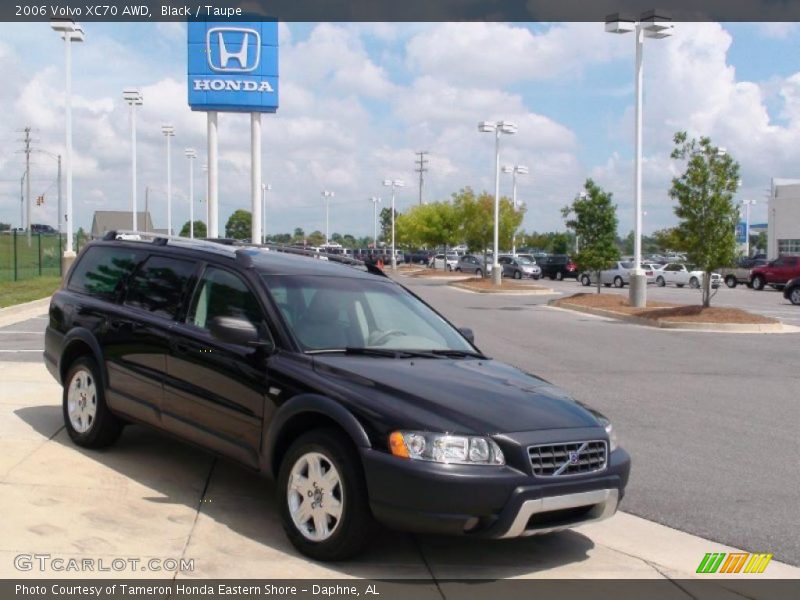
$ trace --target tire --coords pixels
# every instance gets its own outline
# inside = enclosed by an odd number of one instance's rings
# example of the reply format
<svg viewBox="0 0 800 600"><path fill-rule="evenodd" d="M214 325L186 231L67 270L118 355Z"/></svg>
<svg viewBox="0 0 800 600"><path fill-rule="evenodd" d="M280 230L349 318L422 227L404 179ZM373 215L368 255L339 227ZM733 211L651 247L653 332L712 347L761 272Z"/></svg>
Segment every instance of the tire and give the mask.
<svg viewBox="0 0 800 600"><path fill-rule="evenodd" d="M591 281L589 277L589 276L585 274L581 276L581 283L584 287L588 287L591 285Z"/></svg>
<svg viewBox="0 0 800 600"><path fill-rule="evenodd" d="M732 289L737 287L738 283L738 282L737 278L733 275L728 275L725 279L725 283L727 287L732 288Z"/></svg>
<svg viewBox="0 0 800 600"><path fill-rule="evenodd" d="M683 288L685 284L676 284L676 287L681 288Z"/></svg>
<svg viewBox="0 0 800 600"><path fill-rule="evenodd" d="M455 271L457 272L461 272L463 270L459 267L456 267Z"/></svg>
<svg viewBox="0 0 800 600"><path fill-rule="evenodd" d="M519 271L515 271L513 277L515 279L520 280L522 277L522 273Z"/></svg>
<svg viewBox="0 0 800 600"><path fill-rule="evenodd" d="M118 439L123 427L122 421L112 414L106 403L102 381L96 361L88 356L83 356L74 361L69 367L64 382L62 400L62 411L67 432L74 443L85 448L102 448L110 446Z"/></svg>
<svg viewBox="0 0 800 600"><path fill-rule="evenodd" d="M611 284L609 283L604 283L603 285L606 287L611 287Z"/></svg>
<svg viewBox="0 0 800 600"><path fill-rule="evenodd" d="M481 278L483 277L483 273L481 269L476 269L475 274L476 277Z"/></svg>
<svg viewBox="0 0 800 600"><path fill-rule="evenodd" d="M537 281L539 280L541 276L534 276L533 279Z"/></svg>
<svg viewBox="0 0 800 600"><path fill-rule="evenodd" d="M624 282L621 276L615 276L613 281L614 287L619 288L625 287L624 286Z"/></svg>
<svg viewBox="0 0 800 600"><path fill-rule="evenodd" d="M664 278L662 277L664 276L658 276L656 280L656 283L658 287L665 287L666 283Z"/></svg>
<svg viewBox="0 0 800 600"><path fill-rule="evenodd" d="M753 289L759 291L763 290L765 288L766 282L763 276L757 275L752 278L751 284Z"/></svg>
<svg viewBox="0 0 800 600"><path fill-rule="evenodd" d="M445 266L445 270L449 272L450 271L452 271L452 266L448 264L448 265Z"/></svg>
<svg viewBox="0 0 800 600"><path fill-rule="evenodd" d="M281 463L276 489L278 503L283 527L290 541L299 552L313 559L323 561L340 561L358 554L370 538L374 522L369 507L366 484L358 455L350 440L345 435L334 429L317 429L302 435L291 445ZM325 481L320 479L297 489L290 488L290 481L293 475L301 474L315 459L322 468L327 468L324 475L330 475L332 470L337 481L333 490L325 490ZM304 533L295 522L303 518L301 508L307 504L313 505L316 500L320 503L319 507L307 508L311 513L305 522L308 527ZM324 510L324 503L332 498L338 500L340 508L338 519ZM326 527L332 527L331 531L318 533L312 523L324 523ZM315 490L323 490L318 495Z"/></svg>
<svg viewBox="0 0 800 600"><path fill-rule="evenodd" d="M794 305L800 305L800 286L792 288L789 294L789 298L790 302Z"/></svg>
<svg viewBox="0 0 800 600"><path fill-rule="evenodd" d="M562 281L564 278L564 276L562 272L561 271L557 271L555 275L557 276L555 277L558 281Z"/></svg>
<svg viewBox="0 0 800 600"><path fill-rule="evenodd" d="M698 289L700 287L700 283L698 279L696 277L692 277L689 282L690 288L694 289Z"/></svg>

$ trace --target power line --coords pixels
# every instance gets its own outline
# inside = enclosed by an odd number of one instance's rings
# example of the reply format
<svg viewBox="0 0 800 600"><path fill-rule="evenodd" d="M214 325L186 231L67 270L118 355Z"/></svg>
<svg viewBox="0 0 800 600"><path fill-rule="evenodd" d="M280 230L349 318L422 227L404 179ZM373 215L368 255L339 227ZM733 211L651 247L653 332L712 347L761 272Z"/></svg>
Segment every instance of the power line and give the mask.
<svg viewBox="0 0 800 600"><path fill-rule="evenodd" d="M414 153L419 157L415 161L416 166L415 172L419 173L419 205L423 204L424 173L428 172L428 168L425 166L429 161L424 157L430 153L427 151L419 151Z"/></svg>

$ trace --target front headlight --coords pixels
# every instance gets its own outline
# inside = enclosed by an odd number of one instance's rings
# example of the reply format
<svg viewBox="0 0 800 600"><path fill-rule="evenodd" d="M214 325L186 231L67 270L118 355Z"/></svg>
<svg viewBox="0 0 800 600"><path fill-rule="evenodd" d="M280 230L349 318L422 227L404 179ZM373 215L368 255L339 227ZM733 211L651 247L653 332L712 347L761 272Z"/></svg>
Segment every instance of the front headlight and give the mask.
<svg viewBox="0 0 800 600"><path fill-rule="evenodd" d="M607 434L609 438L609 452L612 452L617 449L618 445L618 439L615 431L611 422L607 418L603 417L598 417L599 420L604 427Z"/></svg>
<svg viewBox="0 0 800 600"><path fill-rule="evenodd" d="M496 443L488 437L464 436L413 431L394 431L389 438L389 446L392 454L399 457L442 463L457 464L504 465L505 461L502 451Z"/></svg>

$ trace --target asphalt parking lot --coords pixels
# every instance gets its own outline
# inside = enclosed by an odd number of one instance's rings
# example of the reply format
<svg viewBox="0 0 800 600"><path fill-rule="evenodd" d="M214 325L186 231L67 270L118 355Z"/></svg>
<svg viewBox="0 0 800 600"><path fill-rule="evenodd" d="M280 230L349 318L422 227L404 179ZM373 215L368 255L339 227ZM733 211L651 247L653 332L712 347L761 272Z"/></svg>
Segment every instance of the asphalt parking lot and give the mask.
<svg viewBox="0 0 800 600"><path fill-rule="evenodd" d="M127 574L132 576L225 577L417 577L434 580L451 577L687 577L704 553L732 548L774 553L777 561L800 565L800 525L794 517L800 486L796 462L779 458L792 456L800 410L790 390L796 387L797 334L719 334L659 331L546 307L549 296L484 295L455 290L437 281L401 279L458 325L471 326L483 351L554 382L611 416L635 462L622 513L609 521L558 534L496 543L383 532L363 559L340 565L312 564L297 555L284 538L272 500L272 485L230 463L140 427L128 427L118 445L104 452L88 452L72 446L62 427L59 389L40 363L44 315L0 328L0 457L0 507L9 526L0 542L0 576L22 576L12 566L12 557L22 551L88 556L192 557L197 561L194 572ZM792 311L777 293L725 289L720 292L768 306L770 296L781 310ZM653 289L650 297L668 300L695 290ZM771 574L798 578L800 571L775 563ZM552 282L552 288L564 293L585 290L572 282Z"/></svg>

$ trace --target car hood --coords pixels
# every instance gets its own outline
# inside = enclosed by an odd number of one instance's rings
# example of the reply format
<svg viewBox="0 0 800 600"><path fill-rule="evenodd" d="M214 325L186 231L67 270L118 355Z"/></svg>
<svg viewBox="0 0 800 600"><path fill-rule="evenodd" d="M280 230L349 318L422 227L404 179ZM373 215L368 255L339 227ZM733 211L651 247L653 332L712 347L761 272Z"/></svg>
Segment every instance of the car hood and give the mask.
<svg viewBox="0 0 800 600"><path fill-rule="evenodd" d="M397 359L377 357L336 355L314 357L315 370L350 402L356 402L361 410L380 416L393 427L464 433L485 434L597 426L598 422L591 412L577 403L563 390L541 379L494 360L431 358Z"/></svg>

